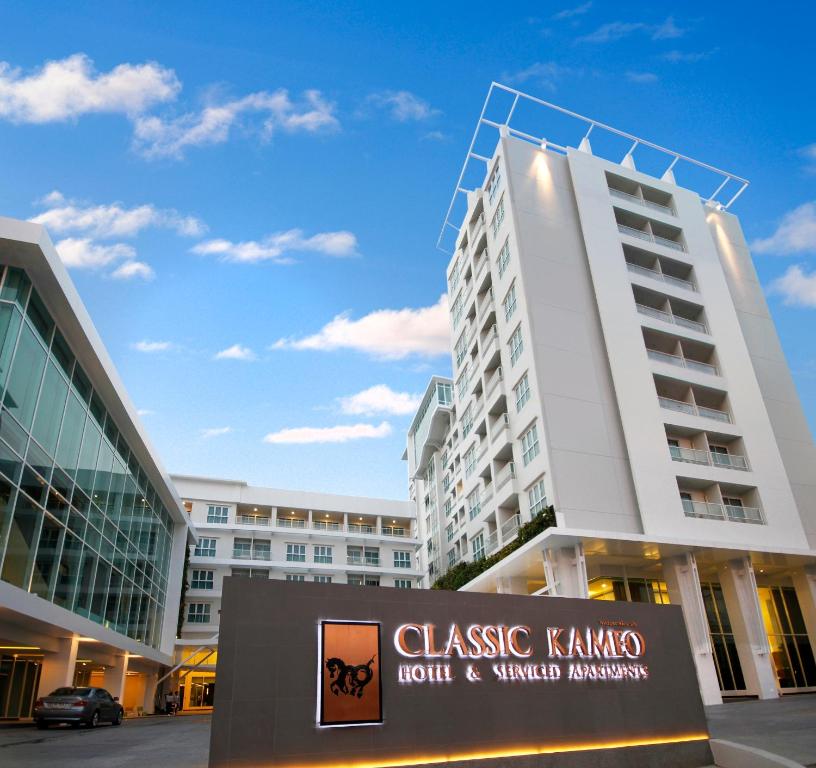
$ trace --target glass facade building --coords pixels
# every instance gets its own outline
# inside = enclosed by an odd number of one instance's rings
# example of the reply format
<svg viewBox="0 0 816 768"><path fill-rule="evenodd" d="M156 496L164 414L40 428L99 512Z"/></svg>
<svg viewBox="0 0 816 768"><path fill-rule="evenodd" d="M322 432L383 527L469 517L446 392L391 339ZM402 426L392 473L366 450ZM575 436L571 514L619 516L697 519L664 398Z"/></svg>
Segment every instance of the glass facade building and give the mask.
<svg viewBox="0 0 816 768"><path fill-rule="evenodd" d="M153 648L159 647L166 601L174 522L113 420L25 272L12 266L0 266L0 539L0 579Z"/></svg>

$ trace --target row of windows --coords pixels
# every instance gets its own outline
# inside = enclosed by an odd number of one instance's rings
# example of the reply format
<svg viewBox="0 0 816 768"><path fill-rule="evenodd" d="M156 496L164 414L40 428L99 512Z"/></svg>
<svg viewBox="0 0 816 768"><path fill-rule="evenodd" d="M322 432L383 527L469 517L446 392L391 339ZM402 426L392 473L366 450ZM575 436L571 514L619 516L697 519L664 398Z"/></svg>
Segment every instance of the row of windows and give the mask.
<svg viewBox="0 0 816 768"><path fill-rule="evenodd" d="M235 539L233 543L233 557L239 558L268 560L271 556L271 542L267 540ZM363 562L368 565L380 565L380 551L378 547L367 547L347 545L346 554L348 562ZM306 562L307 554L307 544L286 543L286 562ZM216 538L201 538L193 551L196 557L216 557ZM313 545L314 562L328 564L333 562L333 545ZM411 551L393 551L394 568L411 568Z"/></svg>

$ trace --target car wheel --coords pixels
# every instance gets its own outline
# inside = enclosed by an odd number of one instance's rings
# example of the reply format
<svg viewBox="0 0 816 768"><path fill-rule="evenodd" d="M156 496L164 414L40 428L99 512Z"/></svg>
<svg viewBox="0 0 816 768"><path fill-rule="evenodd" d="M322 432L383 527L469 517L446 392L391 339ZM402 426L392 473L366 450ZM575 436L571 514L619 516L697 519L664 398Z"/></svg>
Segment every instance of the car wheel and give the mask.
<svg viewBox="0 0 816 768"><path fill-rule="evenodd" d="M98 726L100 717L98 709L93 714L88 724L90 728L94 728Z"/></svg>
<svg viewBox="0 0 816 768"><path fill-rule="evenodd" d="M36 721L36 725L37 729L41 729L42 730L47 729L48 725L48 724L45 720L41 719L37 719Z"/></svg>
<svg viewBox="0 0 816 768"><path fill-rule="evenodd" d="M116 712L116 713L113 720L112 721L112 725L117 726L121 725L123 715L121 710L120 710Z"/></svg>

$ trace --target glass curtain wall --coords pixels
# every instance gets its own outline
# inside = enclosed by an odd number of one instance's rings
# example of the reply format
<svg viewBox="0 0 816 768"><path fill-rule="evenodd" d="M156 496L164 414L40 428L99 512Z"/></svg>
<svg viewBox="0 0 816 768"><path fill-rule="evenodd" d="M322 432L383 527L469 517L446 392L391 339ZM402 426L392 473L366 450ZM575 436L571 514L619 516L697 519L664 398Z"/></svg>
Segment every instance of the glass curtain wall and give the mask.
<svg viewBox="0 0 816 768"><path fill-rule="evenodd" d="M0 266L0 494L0 579L139 641L155 647L159 642L166 594L173 525L169 515L66 342L23 270Z"/></svg>
<svg viewBox="0 0 816 768"><path fill-rule="evenodd" d="M720 584L709 582L702 582L701 587L711 641L714 651L714 658L720 689L723 693L734 692L745 692L745 683L734 635Z"/></svg>
<svg viewBox="0 0 816 768"><path fill-rule="evenodd" d="M807 688L816 686L816 664L797 596L794 588L785 586L758 587L758 594L764 622L770 646L772 658L780 688Z"/></svg>

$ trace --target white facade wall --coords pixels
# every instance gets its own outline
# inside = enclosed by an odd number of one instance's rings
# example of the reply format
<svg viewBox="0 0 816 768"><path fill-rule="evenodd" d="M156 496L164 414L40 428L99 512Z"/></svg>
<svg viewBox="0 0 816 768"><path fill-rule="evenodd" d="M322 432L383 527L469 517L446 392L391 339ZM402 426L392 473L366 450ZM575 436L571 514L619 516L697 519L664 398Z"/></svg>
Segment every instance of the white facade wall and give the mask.
<svg viewBox="0 0 816 768"><path fill-rule="evenodd" d="M252 575L278 579L301 577L307 582L327 577L334 583L353 583L355 575L369 581L376 580L382 587L407 586L418 588L420 573L416 557L417 546L415 509L407 502L253 487L241 482L175 476L174 481L198 533L200 548L191 547L187 580L188 585L180 645L189 645L197 640L207 640L217 633L223 578L238 569L252 569ZM209 605L209 622L190 622L190 604ZM212 588L194 588L194 571L213 572ZM226 523L207 522L211 507L226 508ZM204 540L215 540L214 556L200 554ZM300 549L288 549L288 545L303 547L304 561L300 560ZM362 563L355 562L357 551L361 551ZM331 563L323 562L328 554L331 558Z"/></svg>

